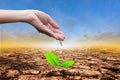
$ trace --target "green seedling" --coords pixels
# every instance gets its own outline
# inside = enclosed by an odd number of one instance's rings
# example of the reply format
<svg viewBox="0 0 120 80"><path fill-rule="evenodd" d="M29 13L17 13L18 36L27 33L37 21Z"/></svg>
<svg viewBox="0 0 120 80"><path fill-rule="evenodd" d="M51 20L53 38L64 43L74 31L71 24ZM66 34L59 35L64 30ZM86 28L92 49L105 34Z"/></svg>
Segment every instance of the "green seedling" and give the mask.
<svg viewBox="0 0 120 80"><path fill-rule="evenodd" d="M47 62L53 66L58 66L63 68L67 68L73 65L74 63L74 61L72 60L66 60L61 63L60 63L59 59L54 53L50 52L46 52L46 55L45 55Z"/></svg>

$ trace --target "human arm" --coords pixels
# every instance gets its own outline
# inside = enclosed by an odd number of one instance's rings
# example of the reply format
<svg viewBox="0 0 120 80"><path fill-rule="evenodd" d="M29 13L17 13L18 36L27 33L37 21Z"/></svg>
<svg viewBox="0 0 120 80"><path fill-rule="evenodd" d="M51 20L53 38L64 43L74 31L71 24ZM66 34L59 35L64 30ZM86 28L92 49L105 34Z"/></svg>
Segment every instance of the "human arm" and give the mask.
<svg viewBox="0 0 120 80"><path fill-rule="evenodd" d="M1 25L3 23L20 22L24 22L28 23L32 25L40 32L47 35L52 37L58 40L64 40L65 37L64 36L63 32L60 31L59 27L51 17L47 14L41 11L35 10L0 10L0 21Z"/></svg>

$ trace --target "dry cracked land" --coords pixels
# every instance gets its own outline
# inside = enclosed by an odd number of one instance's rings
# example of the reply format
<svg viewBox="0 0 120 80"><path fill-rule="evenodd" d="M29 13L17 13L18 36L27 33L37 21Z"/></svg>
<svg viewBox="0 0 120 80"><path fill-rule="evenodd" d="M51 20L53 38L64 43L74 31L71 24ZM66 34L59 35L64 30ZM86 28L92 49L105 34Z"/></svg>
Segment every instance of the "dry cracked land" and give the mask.
<svg viewBox="0 0 120 80"><path fill-rule="evenodd" d="M60 58L60 61L66 60L70 59L75 61L75 63L72 67L68 68L64 68L54 67L52 66L48 63L47 62L45 58L45 52L48 50L42 49L26 48L23 48L19 49L10 49L2 50L0 54L0 80L120 80L120 53L115 53L111 51L107 50L103 50L99 51L100 50L80 49L64 49L62 53L60 55L59 50L50 50L53 52Z"/></svg>

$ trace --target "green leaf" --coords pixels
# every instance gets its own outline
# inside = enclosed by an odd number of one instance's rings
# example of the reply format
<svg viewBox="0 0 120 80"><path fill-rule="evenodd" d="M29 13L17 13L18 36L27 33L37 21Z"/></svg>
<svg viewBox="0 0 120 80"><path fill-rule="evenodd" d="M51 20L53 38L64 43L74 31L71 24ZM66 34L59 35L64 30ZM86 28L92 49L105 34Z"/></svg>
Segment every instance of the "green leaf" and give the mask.
<svg viewBox="0 0 120 80"><path fill-rule="evenodd" d="M58 58L54 53L50 52L46 52L46 59L48 62L49 63L53 66L59 66L60 63Z"/></svg>
<svg viewBox="0 0 120 80"><path fill-rule="evenodd" d="M67 68L73 65L74 63L74 61L72 60L67 60L63 62L60 66L64 68Z"/></svg>

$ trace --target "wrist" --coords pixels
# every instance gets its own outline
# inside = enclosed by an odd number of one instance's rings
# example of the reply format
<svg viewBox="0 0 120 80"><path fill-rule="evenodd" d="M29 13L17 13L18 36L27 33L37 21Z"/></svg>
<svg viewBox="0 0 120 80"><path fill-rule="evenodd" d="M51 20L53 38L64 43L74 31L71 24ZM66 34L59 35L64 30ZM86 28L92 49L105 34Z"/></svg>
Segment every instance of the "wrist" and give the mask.
<svg viewBox="0 0 120 80"><path fill-rule="evenodd" d="M20 13L21 14L19 20L20 18L20 22L28 22L28 18L29 14L30 14L28 10L24 10L20 11Z"/></svg>
<svg viewBox="0 0 120 80"><path fill-rule="evenodd" d="M35 14L36 10L23 10L22 12L23 16L22 14L23 18L22 16L22 22L25 22L30 23L35 20L36 15Z"/></svg>

